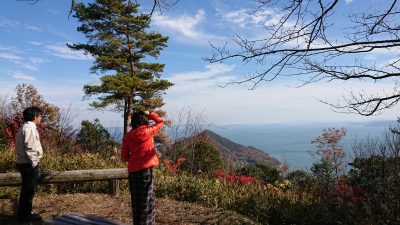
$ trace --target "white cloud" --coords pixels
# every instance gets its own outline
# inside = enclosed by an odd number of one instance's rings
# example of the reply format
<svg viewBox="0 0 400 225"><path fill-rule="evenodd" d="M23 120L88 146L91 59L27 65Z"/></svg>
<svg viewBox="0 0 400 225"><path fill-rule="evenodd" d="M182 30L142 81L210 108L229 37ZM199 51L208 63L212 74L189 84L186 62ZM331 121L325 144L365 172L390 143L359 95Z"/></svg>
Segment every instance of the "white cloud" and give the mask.
<svg viewBox="0 0 400 225"><path fill-rule="evenodd" d="M38 69L35 65L28 63L30 62L25 62L21 60L22 61L13 61L13 63L23 68L33 71L38 71Z"/></svg>
<svg viewBox="0 0 400 225"><path fill-rule="evenodd" d="M388 48L378 48L374 49L370 52L368 53L375 54L386 54L390 55L397 54L399 51L400 53L400 47L392 47Z"/></svg>
<svg viewBox="0 0 400 225"><path fill-rule="evenodd" d="M27 75L22 72L18 71L16 71L13 75L12 77L16 79L23 80L31 81L35 81L36 79L35 77Z"/></svg>
<svg viewBox="0 0 400 225"><path fill-rule="evenodd" d="M278 13L271 9L266 9L255 12L252 12L255 10L245 9L239 9L241 10L232 11L228 11L218 10L221 15L223 20L231 24L235 24L241 27L246 27L250 25L255 25L272 24L272 21L276 21L278 16L278 18L280 18Z"/></svg>
<svg viewBox="0 0 400 225"><path fill-rule="evenodd" d="M22 60L22 57L19 56L13 53L7 52L0 52L0 59L7 60Z"/></svg>
<svg viewBox="0 0 400 225"><path fill-rule="evenodd" d="M15 28L21 25L21 23L19 21L6 19L2 18L0 20L0 27L7 28Z"/></svg>
<svg viewBox="0 0 400 225"><path fill-rule="evenodd" d="M13 61L11 62L16 61L24 59L18 54L22 53L17 49L10 47L3 47L0 43L0 60Z"/></svg>
<svg viewBox="0 0 400 225"><path fill-rule="evenodd" d="M355 0L345 0L346 4L349 4L353 2Z"/></svg>
<svg viewBox="0 0 400 225"><path fill-rule="evenodd" d="M51 14L56 16L57 14L58 16L59 12L58 10L51 9L47 9L47 12Z"/></svg>
<svg viewBox="0 0 400 225"><path fill-rule="evenodd" d="M176 74L171 77L175 85L168 90L165 99L166 104L164 109L168 112L173 112L187 106L194 106L197 108L204 109L207 122L219 124L246 123L277 123L304 122L311 121L315 122L350 121L358 121L371 119L352 114L340 114L333 111L331 107L319 102L319 100L326 100L332 103L336 103L344 95L348 94L346 90L352 90L355 94L364 89L367 93L384 93L383 90L392 90L394 84L386 82L373 84L366 82L362 83L354 82L338 82L320 83L307 85L301 88L291 88L278 82L264 83L256 90L250 91L243 85L231 85L224 88L217 87L216 82L222 83L232 81L236 76L232 75L233 71L233 66L225 65L219 65L209 65L202 71L193 71ZM392 110L388 110L373 119L392 119L397 117L399 107Z"/></svg>
<svg viewBox="0 0 400 225"><path fill-rule="evenodd" d="M59 28L54 29L51 25L47 25L46 27L46 31L54 35L62 38L68 41L69 40L73 40L73 37L69 34L64 33L66 32L59 31Z"/></svg>
<svg viewBox="0 0 400 225"><path fill-rule="evenodd" d="M26 60L21 57L17 58L19 59L12 60L12 62L20 67L33 71L37 71L39 70L37 66L45 62L45 60L40 58L32 57L28 57L30 58Z"/></svg>
<svg viewBox="0 0 400 225"><path fill-rule="evenodd" d="M36 46L41 46L44 44L42 42L34 41L30 41L29 43Z"/></svg>
<svg viewBox="0 0 400 225"><path fill-rule="evenodd" d="M25 53L18 50L19 49L13 48L15 49L2 47L0 45L0 61L2 60L9 61L18 66L29 70L36 71L38 70L37 65L38 65L44 62L44 60L39 58L33 57L29 57L29 59L26 59L19 55L24 55Z"/></svg>
<svg viewBox="0 0 400 225"><path fill-rule="evenodd" d="M11 29L22 29L20 28L27 30L27 31L42 32L42 29L36 26L28 24L23 23L17 20L8 19L4 18L0 18L0 27Z"/></svg>
<svg viewBox="0 0 400 225"><path fill-rule="evenodd" d="M369 60L376 60L377 58L377 57L371 54L367 54L369 55L364 56L364 59Z"/></svg>
<svg viewBox="0 0 400 225"><path fill-rule="evenodd" d="M236 24L242 27L246 27L245 26L248 22L246 18L248 17L248 14L246 9L240 9L242 10L228 12L226 13L222 13L222 18L226 21L231 23Z"/></svg>
<svg viewBox="0 0 400 225"><path fill-rule="evenodd" d="M83 60L93 60L93 57L90 55L85 55L84 52L80 51L74 51L68 48L67 46L63 45L46 45L45 48L53 55L62 58L66 59Z"/></svg>
<svg viewBox="0 0 400 225"><path fill-rule="evenodd" d="M189 81L193 81L206 80L210 78L219 74L232 71L234 67L233 65L219 64L209 64L205 66L206 70L207 71L194 71L179 73L174 75L169 78L171 81L176 83Z"/></svg>
<svg viewBox="0 0 400 225"><path fill-rule="evenodd" d="M398 58L393 58L391 59L379 62L377 65L378 68L381 68L387 72L398 73L400 66L400 59Z"/></svg>
<svg viewBox="0 0 400 225"><path fill-rule="evenodd" d="M38 27L30 25L26 25L25 28L30 31L41 32L42 30Z"/></svg>
<svg viewBox="0 0 400 225"><path fill-rule="evenodd" d="M4 18L0 18L0 28L4 28L9 30L7 31L18 31L22 29L23 30L28 32L32 32L41 33L45 31L49 33L63 38L67 40L71 40L72 38L70 35L63 32L59 31L59 28L55 29L50 25L49 24L41 26L37 26L21 22L17 20L15 20Z"/></svg>
<svg viewBox="0 0 400 225"><path fill-rule="evenodd" d="M222 21L222 26L230 28L230 32L243 38L249 40L263 40L271 36L271 31L265 28L266 26L273 27L277 25L281 22L283 14L277 9L273 8L262 8L256 11L254 8L242 8L238 10L230 10L229 7L231 6L222 6L216 9L220 18L219 21ZM295 22L288 20L283 24L282 29L285 30L293 28ZM259 41L254 44L264 45Z"/></svg>
<svg viewBox="0 0 400 225"><path fill-rule="evenodd" d="M36 65L44 63L46 61L43 59L34 57L30 57L29 60L32 64Z"/></svg>
<svg viewBox="0 0 400 225"><path fill-rule="evenodd" d="M217 37L203 32L198 28L200 24L205 21L205 11L200 8L194 16L183 15L181 16L174 16L174 17L166 15L161 15L157 14L152 18L152 22L157 26L162 28L170 32L178 32L174 33L174 37L177 37L177 33L185 38L190 38L188 39L194 40L213 39Z"/></svg>
<svg viewBox="0 0 400 225"><path fill-rule="evenodd" d="M231 11L227 11L220 9L216 9L222 18L222 20L231 25L235 25L243 28L247 28L252 29L258 26L272 26L276 25L280 22L282 18L282 14L278 10L271 8L265 8L255 11L252 9L243 9ZM284 28L292 27L294 24L288 21L284 24Z"/></svg>
<svg viewBox="0 0 400 225"><path fill-rule="evenodd" d="M93 99L85 101L82 101L82 97L84 93L82 89L82 84L86 82L79 80L74 80L68 79L63 81L37 80L24 80L24 83L28 84L33 84L34 86L47 102L65 109L70 107L71 123L75 128L80 127L81 120L92 120L99 118L102 124L109 127L114 126L122 127L122 114L118 113L105 111L89 110L89 104ZM0 96L11 96L15 95L14 88L22 81L18 80L11 80L7 81L1 81ZM17 74L24 76L22 72Z"/></svg>
<svg viewBox="0 0 400 225"><path fill-rule="evenodd" d="M168 90L168 94L175 96L179 96L186 95L189 93L195 92L197 93L205 91L209 89L213 89L218 88L218 85L222 85L228 82L233 80L234 77L230 75L226 75L226 73L233 71L234 65L218 64L210 64L205 66L205 71L191 71L174 74L167 79L175 84Z"/></svg>

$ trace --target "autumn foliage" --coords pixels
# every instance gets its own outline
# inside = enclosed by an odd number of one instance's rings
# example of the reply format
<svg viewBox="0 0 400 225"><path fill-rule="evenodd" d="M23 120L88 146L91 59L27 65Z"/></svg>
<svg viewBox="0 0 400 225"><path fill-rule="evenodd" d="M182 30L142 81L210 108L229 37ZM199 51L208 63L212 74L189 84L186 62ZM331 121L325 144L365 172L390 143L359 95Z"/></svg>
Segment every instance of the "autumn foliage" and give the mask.
<svg viewBox="0 0 400 225"><path fill-rule="evenodd" d="M344 178L340 178L342 179L339 179L338 184L334 186L330 194L333 197L339 198L345 201L352 202L359 202L367 200L365 189L359 186L353 186L349 184L348 179Z"/></svg>
<svg viewBox="0 0 400 225"><path fill-rule="evenodd" d="M340 143L343 138L347 132L345 128L338 129L336 128L329 128L323 130L322 134L313 141L312 140L312 144L315 144L317 148L316 154L320 156L322 162L327 164L333 167L336 179L343 174L344 169L345 165L345 153L341 144Z"/></svg>
<svg viewBox="0 0 400 225"><path fill-rule="evenodd" d="M170 161L171 160L165 159L164 158L163 162L167 169L171 174L177 174L180 168L180 167L185 160L186 162L186 158L182 157L181 157L179 158L178 158L175 164Z"/></svg>
<svg viewBox="0 0 400 225"><path fill-rule="evenodd" d="M21 112L15 114L11 117L7 118L5 118L5 135L8 141L8 143L10 146L14 146L15 145L15 141L16 133L17 135L19 129L23 124L24 123L23 116ZM42 124L39 124L37 127L40 136L44 139L45 137L45 130L46 126Z"/></svg>
<svg viewBox="0 0 400 225"><path fill-rule="evenodd" d="M215 173L215 177L220 180L226 180L227 182L228 183L233 185L234 184L240 184L242 185L251 183L256 181L256 179L255 177L247 176L241 176L230 173L226 174L225 173L223 170L216 170Z"/></svg>

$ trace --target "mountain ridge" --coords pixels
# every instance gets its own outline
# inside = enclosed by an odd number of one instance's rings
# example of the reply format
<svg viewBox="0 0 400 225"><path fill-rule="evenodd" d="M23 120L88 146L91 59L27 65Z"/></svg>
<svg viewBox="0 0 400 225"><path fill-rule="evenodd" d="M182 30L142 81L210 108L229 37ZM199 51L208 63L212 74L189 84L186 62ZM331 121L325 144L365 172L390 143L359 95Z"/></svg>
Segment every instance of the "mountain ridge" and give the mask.
<svg viewBox="0 0 400 225"><path fill-rule="evenodd" d="M248 164L263 164L268 165L273 167L277 167L282 164L279 160L269 155L268 153L253 146L245 146L241 144L234 142L229 139L218 134L210 130L207 129L200 132L199 136L205 137L208 141L215 145L218 150L219 151L224 162L230 165L237 166L242 166Z"/></svg>

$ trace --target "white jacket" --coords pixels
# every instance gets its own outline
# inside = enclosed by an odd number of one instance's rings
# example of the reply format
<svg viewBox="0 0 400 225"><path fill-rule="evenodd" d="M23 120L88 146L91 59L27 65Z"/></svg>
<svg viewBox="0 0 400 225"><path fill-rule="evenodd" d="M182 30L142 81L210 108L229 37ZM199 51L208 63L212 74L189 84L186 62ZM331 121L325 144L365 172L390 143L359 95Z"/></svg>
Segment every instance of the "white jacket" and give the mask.
<svg viewBox="0 0 400 225"><path fill-rule="evenodd" d="M18 132L16 136L15 142L16 146L16 163L21 164L30 163L34 167L38 164L40 159L43 155L43 152L38 131L35 123L28 121L22 125Z"/></svg>

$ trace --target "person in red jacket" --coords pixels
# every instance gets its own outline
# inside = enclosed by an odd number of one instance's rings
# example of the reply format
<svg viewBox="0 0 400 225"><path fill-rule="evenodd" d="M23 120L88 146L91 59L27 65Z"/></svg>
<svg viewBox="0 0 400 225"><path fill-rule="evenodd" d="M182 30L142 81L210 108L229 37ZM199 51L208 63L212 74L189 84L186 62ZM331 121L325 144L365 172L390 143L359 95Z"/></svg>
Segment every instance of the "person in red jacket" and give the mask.
<svg viewBox="0 0 400 225"><path fill-rule="evenodd" d="M155 224L155 205L154 182L154 172L153 168L159 164L154 143L154 136L160 131L164 124L163 120L157 113L145 111L145 112L140 111L132 114L131 119L131 125L132 129L123 137L121 156L123 161L128 162L128 170L129 174L128 178L131 195L131 200L133 216L133 221L135 225L142 224ZM149 119L154 121L155 125L149 125Z"/></svg>

